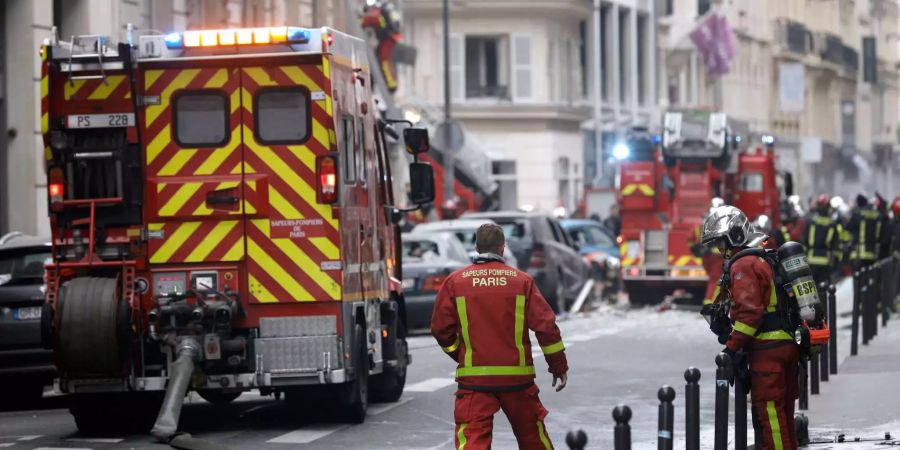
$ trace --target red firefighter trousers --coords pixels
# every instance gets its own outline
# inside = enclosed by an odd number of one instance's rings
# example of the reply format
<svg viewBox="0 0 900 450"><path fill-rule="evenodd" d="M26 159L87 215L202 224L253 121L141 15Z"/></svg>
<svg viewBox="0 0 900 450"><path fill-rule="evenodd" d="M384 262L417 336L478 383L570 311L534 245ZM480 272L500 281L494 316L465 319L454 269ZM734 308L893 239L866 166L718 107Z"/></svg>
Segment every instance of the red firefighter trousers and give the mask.
<svg viewBox="0 0 900 450"><path fill-rule="evenodd" d="M764 450L796 450L798 445L794 418L794 402L799 396L798 376L799 372L799 357L798 346L792 342L785 342L770 348L762 348L750 352L751 384L751 401L762 433Z"/></svg>
<svg viewBox="0 0 900 450"><path fill-rule="evenodd" d="M455 413L456 430L455 441L457 450L479 450L491 448L493 421L494 414L502 409L509 420L518 443L518 448L524 450L553 450L552 444L545 429L543 420L548 412L539 400L537 386L533 385L525 389L509 392L486 392L460 389L456 392Z"/></svg>

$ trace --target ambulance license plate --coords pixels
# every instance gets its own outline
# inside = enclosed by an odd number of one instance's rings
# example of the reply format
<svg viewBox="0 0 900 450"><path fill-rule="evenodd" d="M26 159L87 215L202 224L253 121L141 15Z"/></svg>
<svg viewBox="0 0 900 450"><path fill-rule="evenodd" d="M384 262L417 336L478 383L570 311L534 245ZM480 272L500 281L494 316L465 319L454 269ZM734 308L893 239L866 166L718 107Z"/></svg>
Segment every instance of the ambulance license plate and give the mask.
<svg viewBox="0 0 900 450"><path fill-rule="evenodd" d="M71 115L67 116L67 128L100 128L123 127L135 126L135 115L132 113L115 113L113 114L93 114Z"/></svg>
<svg viewBox="0 0 900 450"><path fill-rule="evenodd" d="M41 316L41 307L20 307L14 309L14 320L24 320L39 319Z"/></svg>

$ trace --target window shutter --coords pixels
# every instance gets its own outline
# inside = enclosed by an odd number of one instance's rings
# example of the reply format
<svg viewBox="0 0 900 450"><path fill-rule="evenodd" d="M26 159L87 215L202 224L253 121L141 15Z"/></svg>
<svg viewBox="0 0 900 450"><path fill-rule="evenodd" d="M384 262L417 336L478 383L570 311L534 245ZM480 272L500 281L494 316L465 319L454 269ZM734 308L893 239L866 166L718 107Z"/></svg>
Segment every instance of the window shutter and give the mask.
<svg viewBox="0 0 900 450"><path fill-rule="evenodd" d="M513 34L511 39L512 45L512 69L513 93L512 97L514 101L533 101L532 72L532 43L531 36L526 34Z"/></svg>
<svg viewBox="0 0 900 450"><path fill-rule="evenodd" d="M449 57L450 73L450 95L452 101L462 101L465 97L465 73L464 68L465 54L464 39L462 35L457 33L451 33L449 41L450 53Z"/></svg>

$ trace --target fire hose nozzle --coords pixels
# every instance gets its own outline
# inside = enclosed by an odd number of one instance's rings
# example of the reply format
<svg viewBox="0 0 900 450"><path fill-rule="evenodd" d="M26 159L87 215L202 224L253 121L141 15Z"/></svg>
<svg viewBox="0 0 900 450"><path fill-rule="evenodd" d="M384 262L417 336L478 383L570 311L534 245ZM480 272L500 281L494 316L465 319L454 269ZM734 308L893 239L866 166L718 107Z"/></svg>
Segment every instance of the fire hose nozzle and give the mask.
<svg viewBox="0 0 900 450"><path fill-rule="evenodd" d="M231 321L232 315L231 307L227 306L221 306L215 309L215 321L222 323L227 323Z"/></svg>
<svg viewBox="0 0 900 450"><path fill-rule="evenodd" d="M203 319L204 315L204 310L200 307L196 307L198 308L194 308L191 312L191 316L192 320L199 321Z"/></svg>

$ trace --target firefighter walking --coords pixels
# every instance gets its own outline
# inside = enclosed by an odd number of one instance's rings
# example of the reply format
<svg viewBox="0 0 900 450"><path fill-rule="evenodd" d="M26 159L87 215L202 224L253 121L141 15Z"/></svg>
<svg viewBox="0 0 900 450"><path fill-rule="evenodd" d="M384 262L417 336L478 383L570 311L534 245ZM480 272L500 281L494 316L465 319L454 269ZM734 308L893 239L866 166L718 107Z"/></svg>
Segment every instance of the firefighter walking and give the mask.
<svg viewBox="0 0 900 450"><path fill-rule="evenodd" d="M505 264L502 256L505 245L504 230L497 224L484 224L477 230L476 249L479 253L475 263L451 274L438 293L433 312L431 331L439 345L458 365L456 372L458 387L455 396L456 449L487 449L491 447L494 414L502 409L510 421L520 449L553 449L544 424L547 413L538 396L528 330L534 331L553 378L553 384L558 392L566 386L568 368L563 344L554 314L529 275Z"/></svg>
<svg viewBox="0 0 900 450"><path fill-rule="evenodd" d="M800 240L806 246L807 261L810 266L817 284L830 282L832 273L841 257L841 236L843 232L843 228L837 221L833 220L830 214L830 200L828 196L823 194L818 197L815 203L815 210L806 224Z"/></svg>
<svg viewBox="0 0 900 450"><path fill-rule="evenodd" d="M881 213L870 205L868 199L860 193L856 200L857 207L846 227L852 238L850 256L856 270L863 267L868 267L877 260L880 245L882 240L881 235L885 220Z"/></svg>
<svg viewBox="0 0 900 450"><path fill-rule="evenodd" d="M754 412L759 421L765 450L797 449L797 442L794 420L794 402L799 396L798 376L799 372L799 348L783 321L771 265L761 258L749 256L734 259L728 271L728 283L722 285L732 302L730 313L733 326L723 351L734 358L739 350L749 353L751 397ZM703 223L702 244L718 248L727 259L744 249L758 247L766 238L765 234L756 232L743 212L733 206L722 206L713 211Z"/></svg>

